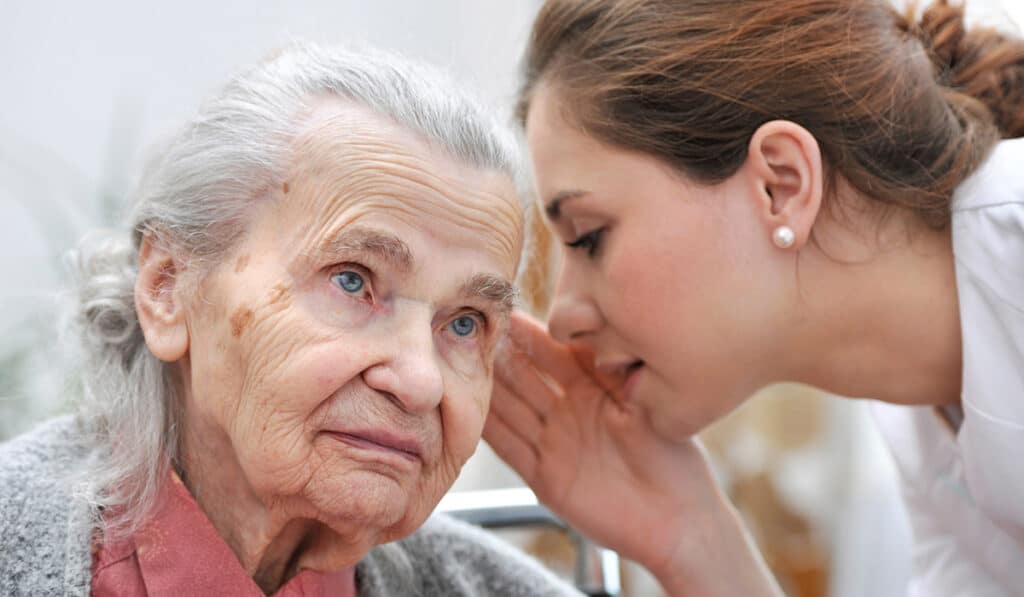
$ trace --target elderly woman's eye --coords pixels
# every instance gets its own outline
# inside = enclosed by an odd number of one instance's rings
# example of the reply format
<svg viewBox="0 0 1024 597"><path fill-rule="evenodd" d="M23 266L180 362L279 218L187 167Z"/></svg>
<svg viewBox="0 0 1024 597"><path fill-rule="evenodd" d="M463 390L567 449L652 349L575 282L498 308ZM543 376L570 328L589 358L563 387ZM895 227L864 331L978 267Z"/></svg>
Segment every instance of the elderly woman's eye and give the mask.
<svg viewBox="0 0 1024 597"><path fill-rule="evenodd" d="M454 319L449 325L451 329L457 336L464 337L470 337L477 331L477 321L473 317L466 315Z"/></svg>
<svg viewBox="0 0 1024 597"><path fill-rule="evenodd" d="M354 271L348 270L335 273L332 277L336 284L344 291L349 294L358 295L363 293L365 288L365 281L362 275Z"/></svg>

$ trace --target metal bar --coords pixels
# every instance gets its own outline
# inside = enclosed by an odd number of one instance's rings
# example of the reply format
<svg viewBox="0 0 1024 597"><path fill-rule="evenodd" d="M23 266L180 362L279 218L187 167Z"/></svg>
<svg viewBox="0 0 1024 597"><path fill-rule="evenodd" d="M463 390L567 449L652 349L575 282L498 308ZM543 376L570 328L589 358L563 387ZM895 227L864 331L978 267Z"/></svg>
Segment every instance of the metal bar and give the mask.
<svg viewBox="0 0 1024 597"><path fill-rule="evenodd" d="M441 500L437 510L466 522L490 529L532 526L547 526L568 532L576 548L576 560L574 568L574 582L577 588L594 597L619 597L621 590L619 569L620 561L616 552L596 546L567 525L539 502L531 490L527 488L514 488L450 493Z"/></svg>

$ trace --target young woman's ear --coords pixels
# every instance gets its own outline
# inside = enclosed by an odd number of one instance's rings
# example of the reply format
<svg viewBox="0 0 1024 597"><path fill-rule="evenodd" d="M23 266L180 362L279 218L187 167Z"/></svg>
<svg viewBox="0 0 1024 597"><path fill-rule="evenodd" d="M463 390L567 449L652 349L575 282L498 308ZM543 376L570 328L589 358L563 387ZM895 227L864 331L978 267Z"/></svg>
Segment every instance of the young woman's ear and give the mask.
<svg viewBox="0 0 1024 597"><path fill-rule="evenodd" d="M165 247L148 234L143 238L139 253L139 269L135 287L135 306L147 346L160 361L171 362L178 361L187 354L189 346L189 336L184 305L180 301L180 288L176 287L182 266Z"/></svg>
<svg viewBox="0 0 1024 597"><path fill-rule="evenodd" d="M823 192L823 172L820 149L814 137L800 125L789 121L771 121L758 128L751 138L745 168L749 168L756 203L755 207L764 224L766 237L781 249L799 249L808 241L812 228L821 208Z"/></svg>

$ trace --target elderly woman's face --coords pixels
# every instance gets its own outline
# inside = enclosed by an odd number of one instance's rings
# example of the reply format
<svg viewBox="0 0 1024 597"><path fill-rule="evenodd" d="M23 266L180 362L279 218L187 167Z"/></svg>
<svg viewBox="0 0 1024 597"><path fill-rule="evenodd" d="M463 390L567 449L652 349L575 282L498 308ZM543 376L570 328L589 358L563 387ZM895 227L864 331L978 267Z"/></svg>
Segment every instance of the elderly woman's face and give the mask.
<svg viewBox="0 0 1024 597"><path fill-rule="evenodd" d="M452 483L478 442L490 395L492 354L503 327L521 243L521 212L512 183L506 176L473 170L365 109L330 102L317 108L297 143L289 178L270 192L278 197L261 203L234 253L205 278L189 315L189 351L186 375L188 419L202 422L201 434L223 437L233 453L210 455L242 473L239 495L255 495L279 520L302 519L318 520L353 544L371 545L407 534L420 525Z"/></svg>

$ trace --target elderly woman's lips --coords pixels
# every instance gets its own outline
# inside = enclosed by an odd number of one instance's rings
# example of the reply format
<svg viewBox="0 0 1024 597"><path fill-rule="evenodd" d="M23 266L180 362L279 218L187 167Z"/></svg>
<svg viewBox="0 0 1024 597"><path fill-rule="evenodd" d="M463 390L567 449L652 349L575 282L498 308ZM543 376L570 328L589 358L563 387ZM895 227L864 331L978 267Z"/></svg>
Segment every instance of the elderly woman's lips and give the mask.
<svg viewBox="0 0 1024 597"><path fill-rule="evenodd" d="M342 441L359 448L381 451L397 455L412 461L420 461L422 452L419 442L411 438L399 436L388 432L376 430L368 431L331 431L327 433Z"/></svg>

